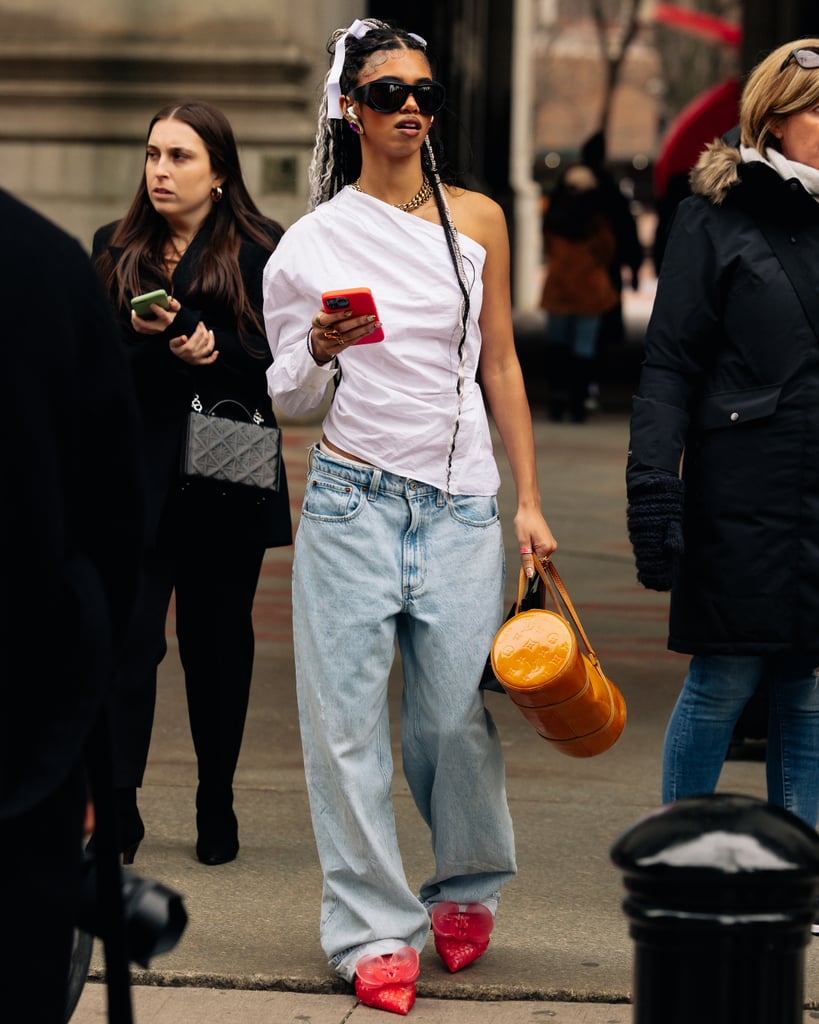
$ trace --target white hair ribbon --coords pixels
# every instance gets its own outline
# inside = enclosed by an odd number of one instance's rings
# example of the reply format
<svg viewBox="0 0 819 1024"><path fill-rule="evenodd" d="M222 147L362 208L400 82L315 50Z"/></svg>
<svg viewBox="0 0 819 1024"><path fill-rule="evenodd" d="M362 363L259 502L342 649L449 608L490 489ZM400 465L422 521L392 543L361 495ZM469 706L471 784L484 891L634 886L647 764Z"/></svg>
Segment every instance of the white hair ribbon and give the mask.
<svg viewBox="0 0 819 1024"><path fill-rule="evenodd" d="M327 115L328 119L341 119L340 98L341 98L340 79L344 65L346 53L346 41L348 34L360 39L370 31L372 26L357 18L349 27L344 34L340 36L336 44L333 63L326 81L326 93ZM414 33L407 33L426 48L426 40Z"/></svg>
<svg viewBox="0 0 819 1024"><path fill-rule="evenodd" d="M370 26L363 21L356 19L339 39L336 44L333 64L327 78L326 85L327 115L329 119L342 119L340 104L341 93L340 86L340 79L345 60L346 50L346 39L348 34L361 39L370 30Z"/></svg>

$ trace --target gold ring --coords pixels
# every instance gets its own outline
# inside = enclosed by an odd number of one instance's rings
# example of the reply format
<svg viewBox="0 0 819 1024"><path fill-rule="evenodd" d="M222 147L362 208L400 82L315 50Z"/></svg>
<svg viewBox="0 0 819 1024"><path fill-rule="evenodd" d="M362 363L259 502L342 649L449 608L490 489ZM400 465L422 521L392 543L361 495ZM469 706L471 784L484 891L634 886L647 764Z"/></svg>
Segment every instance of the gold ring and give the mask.
<svg viewBox="0 0 819 1024"><path fill-rule="evenodd" d="M313 327L320 329L322 328L322 324L320 318L320 313L316 313L312 319L312 323Z"/></svg>
<svg viewBox="0 0 819 1024"><path fill-rule="evenodd" d="M330 328L324 331L324 336L325 340L329 341L343 344L339 330L334 328Z"/></svg>

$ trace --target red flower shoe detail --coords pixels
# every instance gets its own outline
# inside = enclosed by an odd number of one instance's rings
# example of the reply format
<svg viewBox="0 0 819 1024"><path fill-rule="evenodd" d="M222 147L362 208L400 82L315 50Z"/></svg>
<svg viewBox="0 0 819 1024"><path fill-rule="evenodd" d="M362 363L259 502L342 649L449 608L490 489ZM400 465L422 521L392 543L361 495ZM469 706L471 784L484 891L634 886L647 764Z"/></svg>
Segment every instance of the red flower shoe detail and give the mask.
<svg viewBox="0 0 819 1024"><path fill-rule="evenodd" d="M479 958L488 947L490 934L494 926L494 917L487 907L478 903L467 904L462 910L461 905L451 901L444 901L434 905L431 914L431 919L435 948L450 972L455 973Z"/></svg>
<svg viewBox="0 0 819 1024"><path fill-rule="evenodd" d="M363 1005L403 1015L408 1014L416 999L415 981L420 973L419 955L413 947L405 946L391 954L373 954L361 956L356 965L355 991Z"/></svg>

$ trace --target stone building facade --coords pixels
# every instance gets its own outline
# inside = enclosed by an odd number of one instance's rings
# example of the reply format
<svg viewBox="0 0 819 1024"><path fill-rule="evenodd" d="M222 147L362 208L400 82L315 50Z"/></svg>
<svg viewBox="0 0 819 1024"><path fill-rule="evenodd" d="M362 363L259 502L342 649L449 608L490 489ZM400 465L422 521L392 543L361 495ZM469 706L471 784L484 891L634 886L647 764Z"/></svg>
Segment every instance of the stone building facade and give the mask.
<svg viewBox="0 0 819 1024"><path fill-rule="evenodd" d="M149 118L173 99L196 97L210 101L225 111L235 129L248 188L264 212L288 226L306 209L307 173L315 131L315 112L327 64L326 41L332 29L370 13L405 23L407 11L393 0L371 0L370 4L335 0L234 0L107 0L0 0L0 183L78 237L88 248L95 228L123 214L143 170L143 149ZM544 107L549 121L556 119L554 87L535 91L538 60L555 58L538 52L544 0L421 0L411 8L412 28L425 34L441 63L441 74L450 89L452 114L441 118L447 150L459 168L468 167L470 184L493 195L505 208L512 238L514 300L518 307L531 308L537 297L540 259L539 190L533 179L533 156L544 131ZM589 67L562 64L574 84L593 75L597 55L589 48ZM637 114L638 90L632 89L627 106L632 122Z"/></svg>
<svg viewBox="0 0 819 1024"><path fill-rule="evenodd" d="M308 0L295 3L272 0L239 0L229 6L215 0L82 0L0 0L0 183L78 237L88 247L96 227L121 215L135 190L144 165L143 149L148 123L155 112L173 99L197 97L214 103L229 116L239 142L243 169L251 193L266 213L288 224L305 210L307 168L314 135L318 84L328 66L324 43L333 28L358 16L360 4Z"/></svg>

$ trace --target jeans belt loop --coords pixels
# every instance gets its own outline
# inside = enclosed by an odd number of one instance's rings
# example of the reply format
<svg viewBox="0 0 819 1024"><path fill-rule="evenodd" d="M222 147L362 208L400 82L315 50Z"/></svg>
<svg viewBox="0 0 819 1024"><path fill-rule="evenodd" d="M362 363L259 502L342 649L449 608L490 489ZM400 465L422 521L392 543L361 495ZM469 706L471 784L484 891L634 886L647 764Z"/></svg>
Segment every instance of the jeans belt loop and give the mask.
<svg viewBox="0 0 819 1024"><path fill-rule="evenodd" d="M375 468L368 486L368 500L372 502L376 500L381 481L382 473L381 468Z"/></svg>

